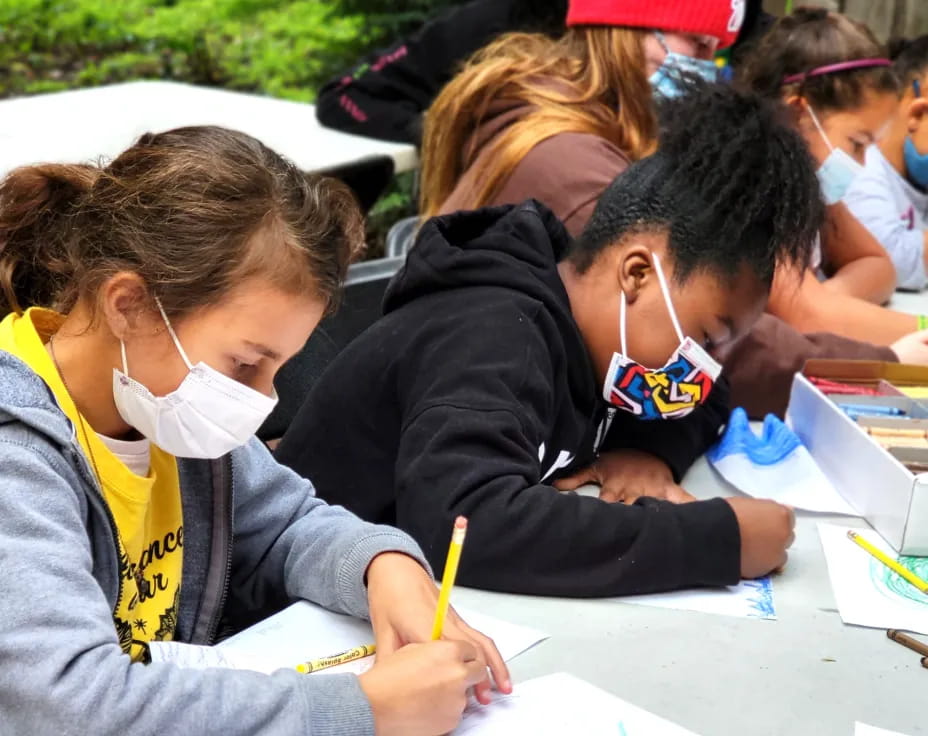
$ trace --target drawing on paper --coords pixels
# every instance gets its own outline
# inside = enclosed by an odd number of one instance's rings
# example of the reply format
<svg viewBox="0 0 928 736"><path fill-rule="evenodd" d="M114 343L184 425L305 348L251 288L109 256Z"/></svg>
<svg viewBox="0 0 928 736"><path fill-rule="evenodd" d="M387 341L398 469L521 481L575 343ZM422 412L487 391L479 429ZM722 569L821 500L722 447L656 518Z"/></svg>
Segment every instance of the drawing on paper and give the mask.
<svg viewBox="0 0 928 736"><path fill-rule="evenodd" d="M747 601L750 606L749 616L767 619L776 619L776 614L773 597L773 588L770 575L760 579L742 581L742 585L747 591Z"/></svg>
<svg viewBox="0 0 928 736"><path fill-rule="evenodd" d="M896 600L900 597L923 605L928 605L928 597L895 572L877 560L871 558L869 566L869 574L875 588L886 597ZM928 579L928 558L920 557L900 556L897 561L923 579Z"/></svg>

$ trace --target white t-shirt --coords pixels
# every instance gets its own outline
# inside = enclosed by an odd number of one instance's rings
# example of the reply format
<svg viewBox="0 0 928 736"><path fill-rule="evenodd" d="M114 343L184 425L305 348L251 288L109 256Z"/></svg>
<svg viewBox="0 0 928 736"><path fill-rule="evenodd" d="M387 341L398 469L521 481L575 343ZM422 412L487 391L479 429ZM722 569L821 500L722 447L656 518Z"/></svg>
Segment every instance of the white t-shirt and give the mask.
<svg viewBox="0 0 928 736"><path fill-rule="evenodd" d="M97 433L98 437L117 458L134 474L144 478L149 476L151 456L151 445L149 440L144 438L140 440L130 441L114 439Z"/></svg>
<svg viewBox="0 0 928 736"><path fill-rule="evenodd" d="M924 234L928 227L928 194L917 189L890 164L876 145L872 145L867 149L865 169L855 178L843 200L855 217L870 230L888 252L897 271L897 288L920 290L928 286L924 257Z"/></svg>

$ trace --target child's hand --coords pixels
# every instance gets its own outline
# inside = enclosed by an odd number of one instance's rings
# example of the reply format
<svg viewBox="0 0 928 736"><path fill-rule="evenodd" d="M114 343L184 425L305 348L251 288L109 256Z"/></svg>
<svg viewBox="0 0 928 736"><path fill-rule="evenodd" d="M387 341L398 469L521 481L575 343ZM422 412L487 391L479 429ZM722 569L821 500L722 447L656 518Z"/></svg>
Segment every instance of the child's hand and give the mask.
<svg viewBox="0 0 928 736"><path fill-rule="evenodd" d="M422 644L412 644L386 656L378 650L376 665L359 677L359 682L371 706L377 736L430 736L451 732L458 724L467 702L467 690L486 678L486 668L474 644L460 641L439 641Z"/></svg>
<svg viewBox="0 0 928 736"><path fill-rule="evenodd" d="M921 365L928 365L928 330L921 330L906 335L895 342L890 347L901 363Z"/></svg>
<svg viewBox="0 0 928 736"><path fill-rule="evenodd" d="M554 486L561 491L570 491L591 483L600 485L600 498L608 502L632 503L641 496L663 499L676 503L691 502L696 499L674 482L671 470L662 460L647 452L626 449L603 452L592 466L574 475L554 482Z"/></svg>
<svg viewBox="0 0 928 736"><path fill-rule="evenodd" d="M402 553L384 553L374 558L367 570L367 582L371 621L374 630L378 661L409 644L430 641L438 599L438 590L433 581L417 561ZM482 668L483 677L475 683L475 695L479 702L486 704L490 702L490 683L486 670L488 665L498 690L505 693L511 692L510 676L505 662L491 639L467 625L450 606L443 629L443 639L464 642L474 647L476 660Z"/></svg>
<svg viewBox="0 0 928 736"><path fill-rule="evenodd" d="M787 550L792 544L795 538L795 515L791 508L769 500L738 497L724 499L732 506L740 527L741 543L741 578L750 579L760 577L783 567L787 560Z"/></svg>

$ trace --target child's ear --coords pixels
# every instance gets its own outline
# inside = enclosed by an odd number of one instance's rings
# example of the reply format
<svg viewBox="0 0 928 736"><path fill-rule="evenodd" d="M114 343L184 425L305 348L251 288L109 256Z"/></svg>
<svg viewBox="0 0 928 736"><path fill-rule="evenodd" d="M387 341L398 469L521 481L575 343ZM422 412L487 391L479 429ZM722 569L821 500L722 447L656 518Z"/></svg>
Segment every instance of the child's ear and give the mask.
<svg viewBox="0 0 928 736"><path fill-rule="evenodd" d="M653 269L651 249L647 245L633 240L622 250L618 264L618 272L619 288L625 293L627 305L634 303L649 278L653 277Z"/></svg>
<svg viewBox="0 0 928 736"><path fill-rule="evenodd" d="M790 120L794 126L798 129L803 118L808 116L807 111L807 104L804 98L799 95L791 95L783 101L789 114Z"/></svg>
<svg viewBox="0 0 928 736"><path fill-rule="evenodd" d="M151 318L151 300L149 292L144 281L138 274L130 272L120 272L108 279L103 285L99 293L100 307L104 317L112 333L117 339L125 340L133 334L141 331L150 332L155 323Z"/></svg>
<svg viewBox="0 0 928 736"><path fill-rule="evenodd" d="M924 97L920 97L914 99L909 105L907 113L907 129L910 134L916 132L928 119L928 100Z"/></svg>

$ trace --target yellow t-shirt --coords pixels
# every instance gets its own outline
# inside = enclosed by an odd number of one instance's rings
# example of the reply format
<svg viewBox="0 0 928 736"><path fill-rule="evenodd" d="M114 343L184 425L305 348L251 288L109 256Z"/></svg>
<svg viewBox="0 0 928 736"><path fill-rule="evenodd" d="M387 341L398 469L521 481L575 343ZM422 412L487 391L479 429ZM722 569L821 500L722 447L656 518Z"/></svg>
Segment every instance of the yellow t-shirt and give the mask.
<svg viewBox="0 0 928 736"><path fill-rule="evenodd" d="M0 322L0 349L19 357L42 378L52 391L59 406L73 424L82 449L96 475L116 525L120 548L120 593L113 615L121 647L135 661L140 660L147 642L174 639L182 571L183 523L179 480L176 458L151 444L150 470L145 478L134 474L107 446L79 414L46 348L47 339L59 329L64 317L52 311L32 307L22 317L11 314Z"/></svg>

